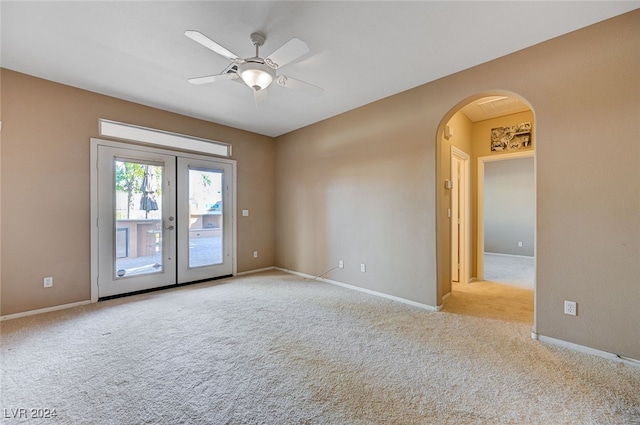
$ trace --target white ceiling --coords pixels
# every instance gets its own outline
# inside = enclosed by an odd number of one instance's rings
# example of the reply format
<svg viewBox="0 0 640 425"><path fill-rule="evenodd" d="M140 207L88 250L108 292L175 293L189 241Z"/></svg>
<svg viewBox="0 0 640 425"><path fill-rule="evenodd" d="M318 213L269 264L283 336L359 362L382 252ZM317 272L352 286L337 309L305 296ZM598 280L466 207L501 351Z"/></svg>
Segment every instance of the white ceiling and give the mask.
<svg viewBox="0 0 640 425"><path fill-rule="evenodd" d="M290 1L286 2L156 1L13 2L2 0L1 5L1 67L143 104L271 136L277 136L560 35L640 7L640 1L532 1L440 1L388 2ZM311 52L278 72L324 88L324 95L316 97L275 85L269 88L269 106L256 109L251 89L233 80L198 86L189 84L187 78L220 73L230 62L184 36L186 29L198 30L241 57L253 56L254 50L249 40L250 33L260 31L268 37L260 53L263 58L294 36L308 43Z"/></svg>

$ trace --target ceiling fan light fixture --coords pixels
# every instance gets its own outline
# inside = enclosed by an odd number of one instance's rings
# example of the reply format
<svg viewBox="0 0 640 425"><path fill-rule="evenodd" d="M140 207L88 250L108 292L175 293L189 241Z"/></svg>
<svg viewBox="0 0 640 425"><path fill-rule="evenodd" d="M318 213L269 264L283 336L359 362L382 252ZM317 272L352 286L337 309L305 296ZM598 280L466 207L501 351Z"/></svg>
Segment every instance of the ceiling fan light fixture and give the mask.
<svg viewBox="0 0 640 425"><path fill-rule="evenodd" d="M266 88L273 82L275 75L275 70L267 65L261 62L248 61L239 66L238 72L243 81L250 87L255 90L261 90Z"/></svg>
<svg viewBox="0 0 640 425"><path fill-rule="evenodd" d="M264 59L260 57L259 48L264 44L266 37L260 33L251 33L250 39L255 48L255 57L243 59L236 55L198 31L186 30L185 35L208 49L229 60L231 64L220 74L191 78L187 81L193 84L204 84L227 80L241 80L254 91L254 97L258 106L264 105L267 95L266 89L276 80L277 84L288 89L303 90L313 95L319 95L323 92L321 88L299 80L281 75L276 76L276 70L301 57L310 51L305 42L295 37L285 43Z"/></svg>

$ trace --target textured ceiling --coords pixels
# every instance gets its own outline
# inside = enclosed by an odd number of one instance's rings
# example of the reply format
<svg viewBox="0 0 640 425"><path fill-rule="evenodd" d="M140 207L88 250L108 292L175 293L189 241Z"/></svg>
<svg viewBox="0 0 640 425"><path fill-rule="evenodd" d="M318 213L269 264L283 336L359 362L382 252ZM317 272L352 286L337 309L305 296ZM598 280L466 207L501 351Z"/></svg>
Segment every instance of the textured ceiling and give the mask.
<svg viewBox="0 0 640 425"><path fill-rule="evenodd" d="M94 2L23 2L1 1L1 67L147 105L271 136L277 136L383 98L639 7L639 1L493 2L476 1L416 2L269 2L220 1ZM197 86L188 83L187 78L219 73L229 65L228 61L184 36L187 29L200 31L241 57L254 56L249 34L258 30L268 37L260 53L263 58L294 36L304 40L311 50L308 54L284 67L279 72L324 88L324 95L316 97L275 85L269 87L269 107L256 108L251 90L235 80Z"/></svg>

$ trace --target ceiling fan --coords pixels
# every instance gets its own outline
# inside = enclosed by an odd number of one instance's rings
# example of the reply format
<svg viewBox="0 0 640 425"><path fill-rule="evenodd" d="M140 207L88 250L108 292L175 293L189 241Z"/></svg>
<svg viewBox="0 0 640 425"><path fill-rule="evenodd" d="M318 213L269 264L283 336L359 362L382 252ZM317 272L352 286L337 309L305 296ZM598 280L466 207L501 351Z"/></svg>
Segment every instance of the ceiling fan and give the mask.
<svg viewBox="0 0 640 425"><path fill-rule="evenodd" d="M264 59L259 56L259 47L263 45L266 39L264 35L258 32L250 34L250 39L256 50L254 57L243 59L236 55L198 31L188 30L184 34L196 42L231 61L232 65L226 68L221 74L192 78L187 81L193 84L204 84L228 80L240 80L253 90L256 106L263 106L268 101L267 89L274 80L279 85L291 89L302 90L316 96L323 94L323 89L313 85L285 75L276 74L276 70L309 52L306 42L294 37Z"/></svg>

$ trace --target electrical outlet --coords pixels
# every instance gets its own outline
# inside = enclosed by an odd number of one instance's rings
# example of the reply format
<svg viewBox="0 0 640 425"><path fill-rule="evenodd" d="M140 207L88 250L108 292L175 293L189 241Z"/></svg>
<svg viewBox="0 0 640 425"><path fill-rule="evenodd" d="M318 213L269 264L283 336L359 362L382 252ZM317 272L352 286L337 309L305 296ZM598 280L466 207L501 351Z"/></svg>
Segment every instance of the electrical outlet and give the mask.
<svg viewBox="0 0 640 425"><path fill-rule="evenodd" d="M342 269L343 267L344 269L344 264L343 260L339 260L338 265L338 267Z"/></svg>
<svg viewBox="0 0 640 425"><path fill-rule="evenodd" d="M360 266L360 271L362 272L366 272L366 266L363 262Z"/></svg>
<svg viewBox="0 0 640 425"><path fill-rule="evenodd" d="M253 258L258 258L258 251L254 251L253 254Z"/></svg>
<svg viewBox="0 0 640 425"><path fill-rule="evenodd" d="M53 285L53 277L45 277L44 280L44 287L47 288L52 287Z"/></svg>
<svg viewBox="0 0 640 425"><path fill-rule="evenodd" d="M565 299L564 304L564 314L576 316L577 314L577 303L573 301L566 301Z"/></svg>

